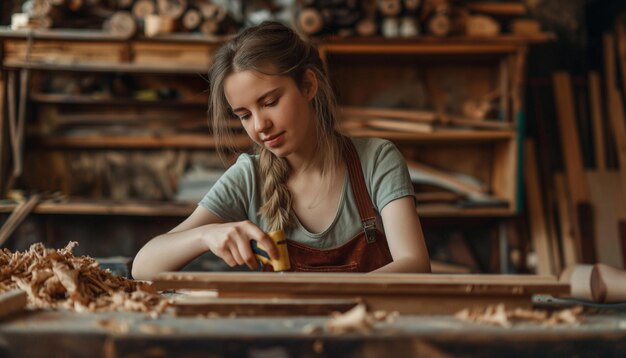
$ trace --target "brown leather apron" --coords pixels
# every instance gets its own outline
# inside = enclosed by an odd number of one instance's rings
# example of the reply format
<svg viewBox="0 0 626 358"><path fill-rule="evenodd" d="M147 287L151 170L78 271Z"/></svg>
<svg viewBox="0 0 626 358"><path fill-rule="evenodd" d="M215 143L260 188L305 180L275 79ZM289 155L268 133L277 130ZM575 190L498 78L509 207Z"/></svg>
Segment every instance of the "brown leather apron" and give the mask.
<svg viewBox="0 0 626 358"><path fill-rule="evenodd" d="M385 235L376 228L376 213L367 190L360 161L355 147L350 139L345 138L344 152L349 176L350 185L357 204L363 230L349 241L338 248L322 250L305 245L291 240L287 240L288 248L292 271L299 272L370 272L392 262L392 258ZM270 266L263 269L271 271Z"/></svg>

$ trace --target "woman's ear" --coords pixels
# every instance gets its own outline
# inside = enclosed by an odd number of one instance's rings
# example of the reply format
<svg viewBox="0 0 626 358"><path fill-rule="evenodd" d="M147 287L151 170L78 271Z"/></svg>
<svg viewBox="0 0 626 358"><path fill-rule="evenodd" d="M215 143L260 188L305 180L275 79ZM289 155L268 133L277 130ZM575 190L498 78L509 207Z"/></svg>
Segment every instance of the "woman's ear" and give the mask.
<svg viewBox="0 0 626 358"><path fill-rule="evenodd" d="M303 81L303 93L309 102L314 98L317 93L318 87L318 80L316 75L314 71L310 69L306 69L304 74Z"/></svg>

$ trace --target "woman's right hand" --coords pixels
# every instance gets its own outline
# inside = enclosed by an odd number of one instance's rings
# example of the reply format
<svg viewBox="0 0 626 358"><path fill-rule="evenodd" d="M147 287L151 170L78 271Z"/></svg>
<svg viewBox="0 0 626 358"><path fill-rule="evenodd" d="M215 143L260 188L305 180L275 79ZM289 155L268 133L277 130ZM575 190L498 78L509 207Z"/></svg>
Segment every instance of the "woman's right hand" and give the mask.
<svg viewBox="0 0 626 358"><path fill-rule="evenodd" d="M231 267L238 265L247 265L250 269L255 270L258 268L258 263L252 250L251 241L254 240L266 248L272 259L279 259L278 251L270 237L256 225L248 220L243 221L206 225L206 232L202 235L202 239L209 250L222 259Z"/></svg>

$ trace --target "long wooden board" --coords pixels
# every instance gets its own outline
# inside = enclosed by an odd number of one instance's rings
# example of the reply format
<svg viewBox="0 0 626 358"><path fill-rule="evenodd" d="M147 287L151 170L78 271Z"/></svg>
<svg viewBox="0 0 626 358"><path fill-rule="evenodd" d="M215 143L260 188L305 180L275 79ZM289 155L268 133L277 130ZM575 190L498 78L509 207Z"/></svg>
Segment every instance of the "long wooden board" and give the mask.
<svg viewBox="0 0 626 358"><path fill-rule="evenodd" d="M557 296L569 293L569 284L559 282L552 276L518 275L482 275L384 274L347 274L307 273L213 273L195 272L177 273L167 272L156 276L154 282L156 289L190 289L217 290L219 298L264 299L361 299L372 309L396 310L405 314L442 314L452 313L464 308L504 303L509 307L530 307L532 294L549 294Z"/></svg>

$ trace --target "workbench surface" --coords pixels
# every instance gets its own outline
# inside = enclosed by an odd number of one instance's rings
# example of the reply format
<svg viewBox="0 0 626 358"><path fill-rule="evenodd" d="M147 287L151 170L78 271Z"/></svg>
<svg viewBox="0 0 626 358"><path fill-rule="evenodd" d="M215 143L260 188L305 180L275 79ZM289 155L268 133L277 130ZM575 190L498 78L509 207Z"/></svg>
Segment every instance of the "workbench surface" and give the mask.
<svg viewBox="0 0 626 358"><path fill-rule="evenodd" d="M451 316L401 316L392 323L377 323L373 332L336 335L324 331L317 333L305 333L305 327L313 325L323 326L329 317L282 317L278 318L248 317L176 317L168 313L154 319L142 314L121 312L109 313L78 313L63 311L24 312L7 318L0 322L0 356L87 356L91 357L144 356L175 356L183 355L219 357L312 357L338 356L345 357L471 356L588 356L617 357L626 354L626 312L585 314L583 323L578 326L545 327L535 323L520 323L508 328L459 321Z"/></svg>

